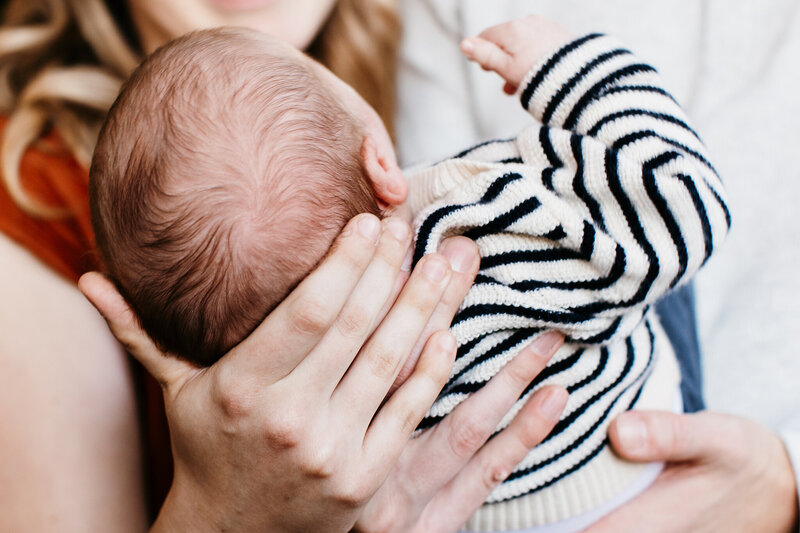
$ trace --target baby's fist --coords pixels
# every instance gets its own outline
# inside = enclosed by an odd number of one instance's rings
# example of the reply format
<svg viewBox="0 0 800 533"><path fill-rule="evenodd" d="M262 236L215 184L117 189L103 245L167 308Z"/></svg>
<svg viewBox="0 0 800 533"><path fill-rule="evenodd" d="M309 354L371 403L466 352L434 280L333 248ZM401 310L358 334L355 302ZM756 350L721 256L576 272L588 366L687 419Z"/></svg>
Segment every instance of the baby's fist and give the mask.
<svg viewBox="0 0 800 533"><path fill-rule="evenodd" d="M506 80L505 91L510 94L514 93L526 74L536 63L572 38L571 34L559 24L544 17L531 15L524 18L490 27L477 36L464 39L461 44L461 50L470 60L474 61L486 70L494 71Z"/></svg>

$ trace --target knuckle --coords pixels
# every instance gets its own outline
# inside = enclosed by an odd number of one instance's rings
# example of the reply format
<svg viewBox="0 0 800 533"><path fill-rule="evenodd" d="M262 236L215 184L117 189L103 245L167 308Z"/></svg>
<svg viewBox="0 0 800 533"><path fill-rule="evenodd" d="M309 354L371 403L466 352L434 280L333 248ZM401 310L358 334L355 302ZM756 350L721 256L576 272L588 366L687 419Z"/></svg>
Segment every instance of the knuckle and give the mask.
<svg viewBox="0 0 800 533"><path fill-rule="evenodd" d="M287 449L296 448L304 442L304 425L303 418L301 414L291 410L283 410L280 415L272 417L265 422L263 430L263 437L269 447L276 449Z"/></svg>
<svg viewBox="0 0 800 533"><path fill-rule="evenodd" d="M465 418L455 422L449 435L448 442L453 453L460 459L465 459L469 457L484 443L488 436L479 419L471 418Z"/></svg>
<svg viewBox="0 0 800 533"><path fill-rule="evenodd" d="M495 68L499 68L505 65L506 61L506 57L502 50L496 47L491 49L487 57L487 62L491 67Z"/></svg>
<svg viewBox="0 0 800 533"><path fill-rule="evenodd" d="M354 509L361 508L368 501L371 496L372 492L366 484L354 476L346 481L340 482L334 492L334 499L341 505L347 508Z"/></svg>
<svg viewBox="0 0 800 533"><path fill-rule="evenodd" d="M353 304L342 310L335 323L337 329L345 338L361 338L365 336L371 323L369 314L363 306Z"/></svg>
<svg viewBox="0 0 800 533"><path fill-rule="evenodd" d="M316 297L311 297L298 301L290 321L290 325L293 330L299 333L307 335L316 335L324 333L329 327L332 321L331 312L326 304L320 299Z"/></svg>
<svg viewBox="0 0 800 533"><path fill-rule="evenodd" d="M383 264L385 269L390 271L399 268L406 250L405 243L399 241L394 238L381 240L381 245L376 252L374 256L375 260L379 261Z"/></svg>
<svg viewBox="0 0 800 533"><path fill-rule="evenodd" d="M334 250L340 253L340 260L343 261L346 267L354 271L362 271L369 262L374 252L374 246L377 245L378 239L368 241L372 245L365 245L363 237L359 239L348 239L338 243L339 246ZM373 218L373 215L368 216Z"/></svg>
<svg viewBox="0 0 800 533"><path fill-rule="evenodd" d="M396 406L401 425L401 431L404 433L410 433L418 426L421 415L408 400Z"/></svg>
<svg viewBox="0 0 800 533"><path fill-rule="evenodd" d="M503 374L506 376L507 383L507 387L512 390L520 390L530 383L532 377L530 374L529 367L530 365L523 365L521 360L515 364L516 358L505 365Z"/></svg>
<svg viewBox="0 0 800 533"><path fill-rule="evenodd" d="M377 341L370 346L370 351L368 355L368 362L371 373L376 377L380 379L389 379L393 377L398 368L400 362L400 358L396 354L390 347Z"/></svg>
<svg viewBox="0 0 800 533"><path fill-rule="evenodd" d="M335 460L333 447L327 443L321 445L317 445L305 451L301 466L302 471L309 477L320 479L324 479L332 477L335 472Z"/></svg>
<svg viewBox="0 0 800 533"><path fill-rule="evenodd" d="M222 365L217 373L214 382L214 396L217 404L226 418L232 420L241 420L251 415L255 408L257 403L257 389L253 387L250 379L243 379L234 377L231 372L227 370L227 366Z"/></svg>
<svg viewBox="0 0 800 533"><path fill-rule="evenodd" d="M426 346L426 351L417 363L420 372L439 388L443 386L450 375L456 355L455 349L448 353L442 354L438 351L442 349L438 345L435 349L437 353L430 353L431 348Z"/></svg>
<svg viewBox="0 0 800 533"><path fill-rule="evenodd" d="M442 294L437 287L435 288L428 284L415 284L408 293L407 297L403 298L402 304L408 307L410 313L426 317L430 315L438 304Z"/></svg>
<svg viewBox="0 0 800 533"><path fill-rule="evenodd" d="M692 433L686 424L686 418L682 416L669 416L669 426L670 430L666 433L666 439L663 445L670 450L678 449L684 440L690 437ZM647 434L657 437L657 432L648 429Z"/></svg>

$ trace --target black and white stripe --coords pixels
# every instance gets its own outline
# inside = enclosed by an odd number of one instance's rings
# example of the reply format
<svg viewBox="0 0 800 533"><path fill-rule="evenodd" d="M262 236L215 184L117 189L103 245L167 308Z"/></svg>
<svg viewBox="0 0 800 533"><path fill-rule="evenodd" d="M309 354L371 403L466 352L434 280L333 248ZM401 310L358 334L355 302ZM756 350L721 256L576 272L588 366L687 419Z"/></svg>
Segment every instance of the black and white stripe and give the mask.
<svg viewBox="0 0 800 533"><path fill-rule="evenodd" d="M522 86L521 103L540 124L532 125L515 139L486 142L410 177L417 228L415 260L435 250L442 239L456 234L474 238L482 253L481 272L451 325L460 345L452 376L420 427L429 428L480 387L543 330L558 329L569 341L522 397L497 430L506 426L532 392L545 384L561 384L572 392L567 409L551 437L534 449L487 501L498 502L535 492L580 469L606 445L606 429L612 417L635 404L645 379L659 379L652 371L659 355L654 331L660 332L649 306L670 289L690 279L725 237L731 221L721 181L706 155L706 149L673 98L664 90L654 69L604 35L590 35L571 42L531 71Z"/></svg>

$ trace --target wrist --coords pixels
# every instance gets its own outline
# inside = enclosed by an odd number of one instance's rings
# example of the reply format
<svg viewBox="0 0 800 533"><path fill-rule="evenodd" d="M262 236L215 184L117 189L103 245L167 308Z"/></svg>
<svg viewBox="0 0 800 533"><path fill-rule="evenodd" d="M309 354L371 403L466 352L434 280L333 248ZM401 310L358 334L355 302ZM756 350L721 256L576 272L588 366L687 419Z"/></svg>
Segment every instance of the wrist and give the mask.
<svg viewBox="0 0 800 533"><path fill-rule="evenodd" d="M176 473L175 479L152 527L149 533L182 533L188 531L200 533L230 530L232 525L225 519L220 511L222 506L218 501L208 503L204 497L179 480Z"/></svg>

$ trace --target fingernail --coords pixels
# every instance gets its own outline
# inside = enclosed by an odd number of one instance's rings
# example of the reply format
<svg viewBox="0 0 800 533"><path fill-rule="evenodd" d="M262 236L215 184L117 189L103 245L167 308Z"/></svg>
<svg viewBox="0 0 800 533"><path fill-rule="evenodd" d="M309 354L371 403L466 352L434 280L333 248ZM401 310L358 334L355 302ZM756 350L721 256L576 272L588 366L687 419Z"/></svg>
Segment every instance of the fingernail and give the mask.
<svg viewBox="0 0 800 533"><path fill-rule="evenodd" d="M412 265L414 248L413 246L408 248L405 257L401 266L401 271L410 272Z"/></svg>
<svg viewBox="0 0 800 533"><path fill-rule="evenodd" d="M455 351L456 347L456 342L454 337L451 332L446 332L441 335L438 341L439 346L442 351L449 353Z"/></svg>
<svg viewBox="0 0 800 533"><path fill-rule="evenodd" d="M568 394L566 390L562 388L554 388L549 391L547 395L543 400L540 408L540 412L543 417L550 421L557 421L560 417L566 404L568 398Z"/></svg>
<svg viewBox="0 0 800 533"><path fill-rule="evenodd" d="M380 223L376 217L372 216L363 216L358 223L359 232L368 240L376 242L380 231Z"/></svg>
<svg viewBox="0 0 800 533"><path fill-rule="evenodd" d="M463 39L461 43L461 48L464 53L470 54L475 51L474 50L474 43L469 39Z"/></svg>
<svg viewBox="0 0 800 533"><path fill-rule="evenodd" d="M561 333L553 331L549 331L538 337L533 343L532 346L538 355L539 354L545 356L550 356L559 345L563 343L564 338Z"/></svg>
<svg viewBox="0 0 800 533"><path fill-rule="evenodd" d="M441 282L445 277L447 273L447 267L443 261L434 257L432 257L425 261L423 268L423 274L431 281L435 283Z"/></svg>
<svg viewBox="0 0 800 533"><path fill-rule="evenodd" d="M633 413L626 413L617 418L616 423L617 433L622 447L628 452L635 452L644 448L647 441L647 429L645 424Z"/></svg>
<svg viewBox="0 0 800 533"><path fill-rule="evenodd" d="M399 241L405 241L408 235L409 230L407 224L399 220L395 219L389 219L386 223L388 231Z"/></svg>
<svg viewBox="0 0 800 533"><path fill-rule="evenodd" d="M476 257L474 247L465 245L465 243L457 239L455 240L449 240L444 243L439 251L448 261L454 272L463 273L470 271L475 261Z"/></svg>

